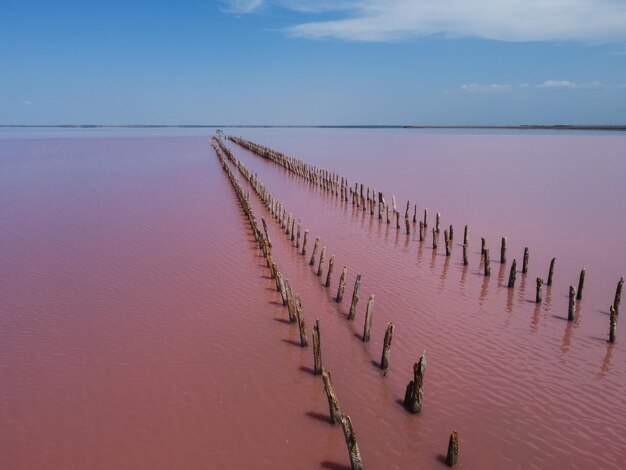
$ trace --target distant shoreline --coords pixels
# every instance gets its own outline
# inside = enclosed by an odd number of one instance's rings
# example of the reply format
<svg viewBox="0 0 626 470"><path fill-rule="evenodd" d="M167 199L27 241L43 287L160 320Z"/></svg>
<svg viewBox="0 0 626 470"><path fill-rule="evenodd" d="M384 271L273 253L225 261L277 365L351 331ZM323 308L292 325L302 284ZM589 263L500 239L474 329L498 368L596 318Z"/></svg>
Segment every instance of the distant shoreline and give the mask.
<svg viewBox="0 0 626 470"><path fill-rule="evenodd" d="M351 129L464 129L491 130L546 130L557 131L561 130L588 131L626 131L626 125L223 125L203 125L199 124L181 125L154 125L150 124L124 125L82 124L76 125L70 124L62 125L0 125L0 128L81 128L85 129L106 128L148 129L155 128L205 128L292 128Z"/></svg>

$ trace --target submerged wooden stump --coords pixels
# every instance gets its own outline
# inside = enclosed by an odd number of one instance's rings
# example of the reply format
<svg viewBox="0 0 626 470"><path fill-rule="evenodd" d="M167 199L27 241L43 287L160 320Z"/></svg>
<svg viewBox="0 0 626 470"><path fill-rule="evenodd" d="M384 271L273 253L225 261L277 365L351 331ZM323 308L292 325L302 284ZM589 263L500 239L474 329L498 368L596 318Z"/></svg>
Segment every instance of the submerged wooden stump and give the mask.
<svg viewBox="0 0 626 470"><path fill-rule="evenodd" d="M322 367L322 374L324 385L324 390L328 400L329 405L329 409L330 419L331 424L336 424L341 422L341 413L338 400L335 393L332 383L330 373L326 369Z"/></svg>
<svg viewBox="0 0 626 470"><path fill-rule="evenodd" d="M341 418L341 421L348 450L352 470L363 470L362 461L358 444L353 428L352 423L349 416L344 414Z"/></svg>
<svg viewBox="0 0 626 470"><path fill-rule="evenodd" d="M514 288L514 286L516 278L516 260L514 259L511 266L509 278L508 283L508 288Z"/></svg>
<svg viewBox="0 0 626 470"><path fill-rule="evenodd" d="M320 337L320 332L319 319L316 319L316 322L313 328L313 332L312 336L313 340L314 369L314 375L320 375L322 372L321 346Z"/></svg>
<svg viewBox="0 0 626 470"><path fill-rule="evenodd" d="M348 320L354 320L356 313L356 306L358 302L359 298L359 293L361 281L361 274L359 273L356 278L355 283L351 304L348 317Z"/></svg>
<svg viewBox="0 0 626 470"><path fill-rule="evenodd" d="M325 283L325 287L329 287L331 283L334 266L334 255L332 255L329 262L329 266Z"/></svg>
<svg viewBox="0 0 626 470"><path fill-rule="evenodd" d="M381 369L386 370L389 365L389 358L390 350L392 343L393 333L394 327L392 323L389 323L386 329L384 340L382 353L380 365Z"/></svg>
<svg viewBox="0 0 626 470"><path fill-rule="evenodd" d="M549 269L548 277L546 285L549 286L551 286L552 285L554 269L555 267L556 258L552 258Z"/></svg>
<svg viewBox="0 0 626 470"><path fill-rule="evenodd" d="M373 316L374 299L374 295L370 295L367 305L366 310L364 325L363 338L362 337L363 342L369 342L371 335L371 331Z"/></svg>
<svg viewBox="0 0 626 470"><path fill-rule="evenodd" d="M421 411L423 399L423 382L426 363L425 354L423 353L420 358L419 362L414 364L413 368L414 374L413 380L409 382L406 389L404 401L404 406L410 413L418 413Z"/></svg>
<svg viewBox="0 0 626 470"><path fill-rule="evenodd" d="M575 317L575 305L576 289L573 285L569 285L569 293L568 314L568 321L574 321Z"/></svg>
<svg viewBox="0 0 626 470"><path fill-rule="evenodd" d="M457 465L458 459L459 445L458 438L458 434L456 431L452 431L451 435L450 435L447 453L446 460L446 464L450 467Z"/></svg>
<svg viewBox="0 0 626 470"><path fill-rule="evenodd" d="M543 279L539 277L536 280L536 303L541 303L542 301L542 293Z"/></svg>
<svg viewBox="0 0 626 470"><path fill-rule="evenodd" d="M347 268L345 265L342 270L342 273L339 280L338 291L337 290L336 301L337 303L341 303L342 301L345 289L345 282L347 274Z"/></svg>

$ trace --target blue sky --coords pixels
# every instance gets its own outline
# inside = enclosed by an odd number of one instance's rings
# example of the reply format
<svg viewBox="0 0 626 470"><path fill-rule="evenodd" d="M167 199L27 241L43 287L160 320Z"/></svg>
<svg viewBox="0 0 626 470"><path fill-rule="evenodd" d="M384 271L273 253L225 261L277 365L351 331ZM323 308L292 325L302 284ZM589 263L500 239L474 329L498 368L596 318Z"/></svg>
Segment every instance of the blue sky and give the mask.
<svg viewBox="0 0 626 470"><path fill-rule="evenodd" d="M626 124L626 2L619 0L382 0L311 1L307 0L157 1L59 1L4 0L0 6L0 124L315 124L334 125L357 124Z"/></svg>

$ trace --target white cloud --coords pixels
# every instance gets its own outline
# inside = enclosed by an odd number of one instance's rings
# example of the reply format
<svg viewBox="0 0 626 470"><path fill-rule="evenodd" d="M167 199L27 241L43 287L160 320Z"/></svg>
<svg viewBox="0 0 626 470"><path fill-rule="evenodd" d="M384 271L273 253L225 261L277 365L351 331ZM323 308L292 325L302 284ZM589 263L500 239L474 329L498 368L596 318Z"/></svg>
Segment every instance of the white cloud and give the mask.
<svg viewBox="0 0 626 470"><path fill-rule="evenodd" d="M224 7L224 11L230 13L241 14L252 13L263 5L263 0L220 0L220 2Z"/></svg>
<svg viewBox="0 0 626 470"><path fill-rule="evenodd" d="M283 7L303 12L334 12L338 19L302 23L287 28L286 32L293 36L317 39L330 38L359 41L390 41L437 34L453 37L474 37L507 41L536 41L557 40L591 42L626 41L626 2L613 0L384 0L330 1L317 2L312 0L283 0L274 2ZM230 4L256 5L262 1L231 0Z"/></svg>
<svg viewBox="0 0 626 470"><path fill-rule="evenodd" d="M509 84L497 84L481 85L473 83L474 84L465 84L461 86L461 90L471 93L506 93L510 92L514 90L514 86Z"/></svg>
<svg viewBox="0 0 626 470"><path fill-rule="evenodd" d="M608 88L608 86L598 81L580 84L573 82L565 80L549 80L537 85L537 88L543 89L564 90L573 90L577 89L584 90L597 90L604 89Z"/></svg>
<svg viewBox="0 0 626 470"><path fill-rule="evenodd" d="M23 105L27 106L31 106L32 104L32 102L28 100L24 100L26 101L23 101Z"/></svg>

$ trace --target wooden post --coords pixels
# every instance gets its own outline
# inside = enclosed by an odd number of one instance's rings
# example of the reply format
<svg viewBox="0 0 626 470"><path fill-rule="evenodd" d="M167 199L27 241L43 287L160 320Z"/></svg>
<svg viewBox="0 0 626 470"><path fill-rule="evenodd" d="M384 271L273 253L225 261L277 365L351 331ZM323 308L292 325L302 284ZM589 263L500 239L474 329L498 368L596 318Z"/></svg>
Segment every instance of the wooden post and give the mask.
<svg viewBox="0 0 626 470"><path fill-rule="evenodd" d="M436 221L435 228L438 234L440 231L440 214L438 211L436 214Z"/></svg>
<svg viewBox="0 0 626 470"><path fill-rule="evenodd" d="M536 280L536 303L541 303L542 301L542 293L543 279L539 277Z"/></svg>
<svg viewBox="0 0 626 470"><path fill-rule="evenodd" d="M463 265L466 266L468 265L468 245L469 244L465 243L463 245Z"/></svg>
<svg viewBox="0 0 626 470"><path fill-rule="evenodd" d="M508 288L514 288L514 286L516 278L516 260L514 259L511 266L509 279L508 282Z"/></svg>
<svg viewBox="0 0 626 470"><path fill-rule="evenodd" d="M341 303L342 301L345 289L345 281L347 273L347 268L345 265L342 270L342 273L339 280L339 284L337 293L336 297L336 301L337 303Z"/></svg>
<svg viewBox="0 0 626 470"><path fill-rule="evenodd" d="M329 287L331 283L332 276L334 267L334 255L332 255L329 262L329 266L325 284L325 287Z"/></svg>
<svg viewBox="0 0 626 470"><path fill-rule="evenodd" d="M611 343L615 343L616 341L616 332L617 316L617 312L614 306L610 306L610 325L609 342Z"/></svg>
<svg viewBox="0 0 626 470"><path fill-rule="evenodd" d="M580 273L578 287L577 291L576 300L581 300L582 298L582 294L584 286L585 276L585 268L583 268Z"/></svg>
<svg viewBox="0 0 626 470"><path fill-rule="evenodd" d="M554 269L556 260L556 258L552 258L549 269L548 277L546 285L549 286L553 285L552 284Z"/></svg>
<svg viewBox="0 0 626 470"><path fill-rule="evenodd" d="M396 216L396 228L399 229L400 229L399 214L399 212L397 211L395 212Z"/></svg>
<svg viewBox="0 0 626 470"><path fill-rule="evenodd" d="M324 262L326 246L325 248L324 246L321 252L318 266L317 275L317 276L321 276L323 271Z"/></svg>
<svg viewBox="0 0 626 470"><path fill-rule="evenodd" d="M388 205L386 208L386 223L389 224L390 224L389 209Z"/></svg>
<svg viewBox="0 0 626 470"><path fill-rule="evenodd" d="M293 241L294 241L295 237L295 216L292 220L291 225L291 236L290 240Z"/></svg>
<svg viewBox="0 0 626 470"><path fill-rule="evenodd" d="M319 237L316 237L314 244L312 255L310 260L309 265L312 266L314 265L315 259L317 253L319 242Z"/></svg>
<svg viewBox="0 0 626 470"><path fill-rule="evenodd" d="M298 223L297 230L296 246L297 250L300 246L301 232L301 225L300 220Z"/></svg>
<svg viewBox="0 0 626 470"><path fill-rule="evenodd" d="M356 306L358 302L359 298L359 293L361 281L361 274L359 273L356 278L352 299L348 317L348 320L352 320L355 318L356 310Z"/></svg>
<svg viewBox="0 0 626 470"><path fill-rule="evenodd" d="M468 225L465 225L464 228L464 233L463 244L466 245L468 244Z"/></svg>
<svg viewBox="0 0 626 470"><path fill-rule="evenodd" d="M619 307L621 302L621 298L623 289L624 281L624 277L622 276L619 281L617 285L617 287L614 299L613 306L616 312L619 313Z"/></svg>
<svg viewBox="0 0 626 470"><path fill-rule="evenodd" d="M302 252L302 256L306 256L306 247L309 231L310 230L305 230L303 239Z"/></svg>
<svg viewBox="0 0 626 470"><path fill-rule="evenodd" d="M409 216L410 202L408 199L407 201L405 213L405 219L407 219L408 221Z"/></svg>
<svg viewBox="0 0 626 470"><path fill-rule="evenodd" d="M446 459L446 463L449 467L456 466L458 459L459 446L458 437L458 433L453 430L450 436Z"/></svg>
<svg viewBox="0 0 626 470"><path fill-rule="evenodd" d="M450 241L449 236L447 228L445 231L444 229L444 239L446 256L450 256Z"/></svg>
<svg viewBox="0 0 626 470"><path fill-rule="evenodd" d="M361 470L363 469L361 456L356 437L354 433L353 427L349 416L344 414L341 418L341 421L348 450L352 470Z"/></svg>
<svg viewBox="0 0 626 470"><path fill-rule="evenodd" d="M322 374L324 385L324 390L326 394L329 404L329 408L330 420L331 424L335 424L341 422L341 413L338 400L335 393L332 383L330 373L326 369L322 367Z"/></svg>
<svg viewBox="0 0 626 470"><path fill-rule="evenodd" d="M485 248L484 251L484 276L490 276L490 264L489 249Z"/></svg>
<svg viewBox="0 0 626 470"><path fill-rule="evenodd" d="M424 239L424 225L422 221L420 221L419 224L419 240L421 243Z"/></svg>
<svg viewBox="0 0 626 470"><path fill-rule="evenodd" d="M450 241L453 241L454 237L453 225L451 224L449 227L449 237Z"/></svg>
<svg viewBox="0 0 626 470"><path fill-rule="evenodd" d="M522 273L525 274L526 274L528 270L529 252L528 247L525 247L524 249L523 260Z"/></svg>
<svg viewBox="0 0 626 470"><path fill-rule="evenodd" d="M486 242L484 237L483 239L481 236L481 255L484 255L485 250L486 246Z"/></svg>
<svg viewBox="0 0 626 470"><path fill-rule="evenodd" d="M389 358L390 348L392 343L393 333L394 327L392 323L389 323L385 332L384 341L381 359L380 365L381 369L386 370L389 365Z"/></svg>
<svg viewBox="0 0 626 470"><path fill-rule="evenodd" d="M568 321L573 321L575 318L575 305L576 289L573 285L569 285L569 294L568 315Z"/></svg>
<svg viewBox="0 0 626 470"><path fill-rule="evenodd" d="M268 241L269 247L273 247L272 246L271 240L269 236L265 219L262 217L261 216L262 225L263 227L266 240Z"/></svg>
<svg viewBox="0 0 626 470"><path fill-rule="evenodd" d="M424 209L424 212L423 223L425 229L427 226L427 219L428 209Z"/></svg>
<svg viewBox="0 0 626 470"><path fill-rule="evenodd" d="M418 206L414 205L414 211L413 220L412 220L414 224L417 222L417 207Z"/></svg>
<svg viewBox="0 0 626 470"><path fill-rule="evenodd" d="M414 374L414 378L407 386L405 394L404 405L405 408L412 413L419 413L421 410L423 398L423 382L426 363L425 355L423 353L418 363L415 363L413 367Z"/></svg>
<svg viewBox="0 0 626 470"><path fill-rule="evenodd" d="M437 234L435 227L434 229L434 226L432 230L433 240L433 249L435 249L436 250L438 246L437 239L436 233Z"/></svg>
<svg viewBox="0 0 626 470"><path fill-rule="evenodd" d="M320 340L320 334L319 319L316 319L316 322L313 328L313 332L312 336L313 340L314 369L314 375L320 375L322 372L321 347Z"/></svg>
<svg viewBox="0 0 626 470"><path fill-rule="evenodd" d="M299 295L296 295L295 298L296 307L298 324L300 337L301 347L305 347L308 346L308 342L307 338L306 327L303 315L301 300Z"/></svg>
<svg viewBox="0 0 626 470"><path fill-rule="evenodd" d="M506 255L507 239L506 237L502 237L501 244L501 250L500 259L500 263L505 264L506 262Z"/></svg>
<svg viewBox="0 0 626 470"><path fill-rule="evenodd" d="M367 305L364 324L363 338L363 342L369 342L371 335L371 331L373 316L374 299L374 295L370 295Z"/></svg>
<svg viewBox="0 0 626 470"><path fill-rule="evenodd" d="M287 303L289 318L290 323L296 323L296 309L294 297L288 280L284 280L284 282L286 293Z"/></svg>
<svg viewBox="0 0 626 470"><path fill-rule="evenodd" d="M410 235L410 223L408 218L406 218L405 221L406 231L406 235Z"/></svg>

